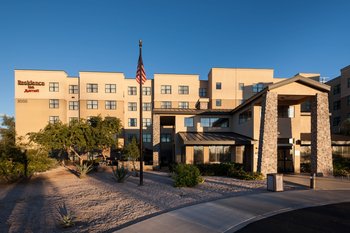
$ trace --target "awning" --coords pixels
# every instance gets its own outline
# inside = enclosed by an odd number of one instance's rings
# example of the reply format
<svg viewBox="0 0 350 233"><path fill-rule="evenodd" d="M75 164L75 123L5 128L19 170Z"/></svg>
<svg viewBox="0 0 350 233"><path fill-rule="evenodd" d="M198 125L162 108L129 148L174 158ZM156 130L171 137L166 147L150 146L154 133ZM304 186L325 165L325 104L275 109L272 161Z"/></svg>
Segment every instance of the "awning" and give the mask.
<svg viewBox="0 0 350 233"><path fill-rule="evenodd" d="M179 135L182 140L184 145L249 145L254 144L254 139L238 134L234 133L216 132L204 132L206 133L200 132L179 132Z"/></svg>
<svg viewBox="0 0 350 233"><path fill-rule="evenodd" d="M350 145L350 136L343 135L337 134L331 134L331 144L334 145ZM310 145L311 143L311 133L301 133L300 136L301 141L301 145Z"/></svg>

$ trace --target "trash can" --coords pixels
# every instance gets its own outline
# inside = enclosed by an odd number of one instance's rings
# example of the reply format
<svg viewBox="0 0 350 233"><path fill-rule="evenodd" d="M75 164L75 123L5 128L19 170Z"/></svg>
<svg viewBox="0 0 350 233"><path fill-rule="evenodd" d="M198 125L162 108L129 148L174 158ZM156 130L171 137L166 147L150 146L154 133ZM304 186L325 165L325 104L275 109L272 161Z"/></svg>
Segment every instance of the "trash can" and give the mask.
<svg viewBox="0 0 350 233"><path fill-rule="evenodd" d="M283 191L283 174L273 173L269 174L267 174L267 190L270 191L278 192Z"/></svg>

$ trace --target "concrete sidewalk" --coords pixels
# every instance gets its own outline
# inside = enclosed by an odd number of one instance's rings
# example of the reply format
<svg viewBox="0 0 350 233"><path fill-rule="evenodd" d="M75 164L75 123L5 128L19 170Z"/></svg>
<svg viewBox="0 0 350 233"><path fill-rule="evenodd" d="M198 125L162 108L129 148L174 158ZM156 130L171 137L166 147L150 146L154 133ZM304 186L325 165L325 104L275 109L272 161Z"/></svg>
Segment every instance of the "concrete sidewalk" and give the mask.
<svg viewBox="0 0 350 233"><path fill-rule="evenodd" d="M300 191L274 192L264 193L227 198L182 208L159 215L119 230L118 232L138 233L139 232L148 233L155 232L159 233L164 232L182 233L187 232L233 232L238 230L250 223L261 219L281 213L302 208L344 202L350 202L350 190L298 190Z"/></svg>

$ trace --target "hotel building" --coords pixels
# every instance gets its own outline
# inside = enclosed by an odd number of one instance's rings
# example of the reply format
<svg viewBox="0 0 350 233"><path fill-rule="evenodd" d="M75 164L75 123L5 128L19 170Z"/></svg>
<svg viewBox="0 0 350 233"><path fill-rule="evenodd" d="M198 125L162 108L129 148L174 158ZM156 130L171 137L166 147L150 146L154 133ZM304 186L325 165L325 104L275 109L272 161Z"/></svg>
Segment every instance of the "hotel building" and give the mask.
<svg viewBox="0 0 350 233"><path fill-rule="evenodd" d="M80 72L78 77L70 77L63 71L27 70L15 70L15 95L16 129L18 134L23 136L30 132L40 131L48 122L62 121L66 123L75 118L86 118L97 115L119 117L123 126L122 140L126 143L133 137L138 137L139 123L143 124L143 140L146 151L146 160L156 168L173 163L203 163L234 162L243 163L247 170L259 171L264 174L276 172L300 172L300 163L306 158L311 161L312 171L326 175L332 174L332 154L328 102L329 86L318 82L320 74L300 73L290 78L275 78L271 69L211 68L207 80L200 80L199 75L181 74L154 74L154 79L148 79L143 87L143 106L139 105L139 88L135 79L126 79L123 73L105 72ZM139 119L139 109L143 108L143 120Z"/></svg>

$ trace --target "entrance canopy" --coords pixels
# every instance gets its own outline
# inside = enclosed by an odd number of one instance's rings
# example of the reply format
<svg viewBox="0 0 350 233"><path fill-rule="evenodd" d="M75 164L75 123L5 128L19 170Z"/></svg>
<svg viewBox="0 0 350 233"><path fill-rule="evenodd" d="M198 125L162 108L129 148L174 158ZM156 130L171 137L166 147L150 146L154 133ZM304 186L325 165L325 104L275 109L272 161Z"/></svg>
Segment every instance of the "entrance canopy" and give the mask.
<svg viewBox="0 0 350 233"><path fill-rule="evenodd" d="M181 139L182 139L184 145L249 145L254 144L254 139L239 134L228 132L230 133L222 132L204 132L206 133L200 132L180 132L179 134Z"/></svg>

